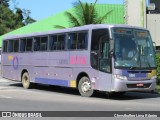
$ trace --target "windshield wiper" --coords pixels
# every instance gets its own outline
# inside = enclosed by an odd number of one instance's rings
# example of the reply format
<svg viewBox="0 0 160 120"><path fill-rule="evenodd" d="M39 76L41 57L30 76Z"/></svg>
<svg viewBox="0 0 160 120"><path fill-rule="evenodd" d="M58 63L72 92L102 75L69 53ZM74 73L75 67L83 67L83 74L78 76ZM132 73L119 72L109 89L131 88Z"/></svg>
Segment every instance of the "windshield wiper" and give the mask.
<svg viewBox="0 0 160 120"><path fill-rule="evenodd" d="M130 70L135 70L137 67L132 66L131 68L130 66Z"/></svg>

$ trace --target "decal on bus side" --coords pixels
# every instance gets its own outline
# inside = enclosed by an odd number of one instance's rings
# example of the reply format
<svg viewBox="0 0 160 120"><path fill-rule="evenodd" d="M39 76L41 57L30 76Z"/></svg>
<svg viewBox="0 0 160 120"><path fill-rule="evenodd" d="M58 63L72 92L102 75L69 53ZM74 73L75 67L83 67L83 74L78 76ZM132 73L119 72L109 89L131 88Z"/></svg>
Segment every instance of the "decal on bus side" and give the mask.
<svg viewBox="0 0 160 120"><path fill-rule="evenodd" d="M13 60L13 56L11 55L9 55L8 58L8 60Z"/></svg>
<svg viewBox="0 0 160 120"><path fill-rule="evenodd" d="M78 64L85 65L86 63L86 57L84 56L71 56L70 59L70 64Z"/></svg>
<svg viewBox="0 0 160 120"><path fill-rule="evenodd" d="M14 70L17 70L19 65L19 61L17 56L15 57L13 57L12 63Z"/></svg>

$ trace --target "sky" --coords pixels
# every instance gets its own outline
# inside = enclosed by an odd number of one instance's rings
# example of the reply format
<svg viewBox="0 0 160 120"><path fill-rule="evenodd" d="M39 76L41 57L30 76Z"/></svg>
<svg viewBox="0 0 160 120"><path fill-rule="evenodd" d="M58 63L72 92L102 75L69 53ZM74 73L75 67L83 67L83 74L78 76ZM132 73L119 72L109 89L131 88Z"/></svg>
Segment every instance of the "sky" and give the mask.
<svg viewBox="0 0 160 120"><path fill-rule="evenodd" d="M14 8L13 1L15 1L15 2L17 6L18 7L22 9L27 9L31 11L31 12L30 16L34 19L38 21L48 17L55 14L65 11L68 9L72 8L73 6L72 2L73 3L78 0L11 0L10 1L10 7L13 11ZM123 4L123 0L98 0L98 2L96 3L103 4ZM83 2L93 3L96 0L80 0Z"/></svg>

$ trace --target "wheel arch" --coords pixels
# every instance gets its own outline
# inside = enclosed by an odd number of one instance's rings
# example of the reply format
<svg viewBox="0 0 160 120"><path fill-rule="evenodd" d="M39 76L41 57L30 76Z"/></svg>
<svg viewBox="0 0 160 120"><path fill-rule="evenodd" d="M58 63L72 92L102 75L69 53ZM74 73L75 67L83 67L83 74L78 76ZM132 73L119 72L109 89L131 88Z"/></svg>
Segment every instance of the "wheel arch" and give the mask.
<svg viewBox="0 0 160 120"><path fill-rule="evenodd" d="M22 76L26 71L28 73L27 69L23 69L21 73L21 82L22 80Z"/></svg>
<svg viewBox="0 0 160 120"><path fill-rule="evenodd" d="M76 88L78 88L78 84L81 78L84 76L88 77L90 79L89 75L85 72L82 72L78 74L76 81Z"/></svg>

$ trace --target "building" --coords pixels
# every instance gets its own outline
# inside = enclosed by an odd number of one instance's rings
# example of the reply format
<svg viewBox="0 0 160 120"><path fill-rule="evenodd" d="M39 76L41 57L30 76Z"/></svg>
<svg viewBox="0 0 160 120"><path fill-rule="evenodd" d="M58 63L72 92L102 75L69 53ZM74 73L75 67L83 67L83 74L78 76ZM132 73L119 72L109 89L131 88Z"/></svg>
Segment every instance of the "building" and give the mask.
<svg viewBox="0 0 160 120"><path fill-rule="evenodd" d="M65 10L64 12L56 14L44 19L31 24L18 29L1 36L0 37L0 47L2 47L2 41L3 37L7 36L8 35L13 35L15 36L23 34L35 33L40 32L54 30L58 28L55 28L55 25L59 25L67 27L69 27L69 21L65 15L64 16ZM104 23L111 24L124 24L124 17L123 19L124 13L124 5L120 4L97 4L96 6L97 12L100 16L104 15L107 12L112 11L108 16ZM73 12L73 8L72 8L66 11Z"/></svg>

